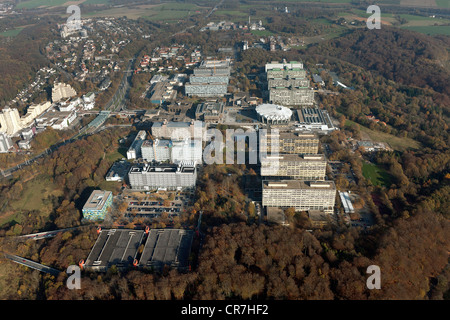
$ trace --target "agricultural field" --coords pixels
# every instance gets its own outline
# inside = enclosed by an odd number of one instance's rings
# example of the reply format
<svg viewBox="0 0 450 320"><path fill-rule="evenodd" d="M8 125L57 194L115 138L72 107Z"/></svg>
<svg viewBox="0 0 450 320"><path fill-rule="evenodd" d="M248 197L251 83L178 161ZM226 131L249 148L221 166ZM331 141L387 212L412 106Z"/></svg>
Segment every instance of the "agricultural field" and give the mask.
<svg viewBox="0 0 450 320"><path fill-rule="evenodd" d="M429 35L445 35L450 36L450 25L446 25L448 26L416 26L404 27L405 29Z"/></svg>
<svg viewBox="0 0 450 320"><path fill-rule="evenodd" d="M172 3L163 3L165 4L151 5L144 5L129 7L110 8L105 10L84 13L88 16L95 17L104 17L108 16L113 17L120 17L125 16L130 19L144 18L153 21L163 21L168 22L186 18L192 15L195 15L201 13L206 13L209 8L207 7L200 7L194 4ZM100 0L92 0L96 2Z"/></svg>
<svg viewBox="0 0 450 320"><path fill-rule="evenodd" d="M30 0L28 1L24 1L17 4L16 8L19 9L33 9L43 7L52 7L61 6L68 2L67 0Z"/></svg>

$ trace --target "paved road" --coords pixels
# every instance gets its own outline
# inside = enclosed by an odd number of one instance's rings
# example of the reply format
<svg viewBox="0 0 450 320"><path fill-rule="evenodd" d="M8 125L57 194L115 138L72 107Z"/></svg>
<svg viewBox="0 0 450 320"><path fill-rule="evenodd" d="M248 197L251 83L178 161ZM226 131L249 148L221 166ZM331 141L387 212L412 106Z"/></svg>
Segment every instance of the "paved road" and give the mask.
<svg viewBox="0 0 450 320"><path fill-rule="evenodd" d="M17 240L29 240L27 239L38 240L53 237L57 235L59 233L71 230L77 229L83 227L87 227L85 226L78 226L80 227L75 227L63 229L54 230L50 231L42 232L31 234L24 235L16 237L14 238Z"/></svg>
<svg viewBox="0 0 450 320"><path fill-rule="evenodd" d="M4 254L5 258L17 263L28 267L39 271L51 274L55 276L57 276L62 272L58 270L38 263L18 256L5 253Z"/></svg>
<svg viewBox="0 0 450 320"><path fill-rule="evenodd" d="M221 0L209 13L205 16L205 18L209 18L210 15L216 11L219 6L221 6L224 1L225 0Z"/></svg>

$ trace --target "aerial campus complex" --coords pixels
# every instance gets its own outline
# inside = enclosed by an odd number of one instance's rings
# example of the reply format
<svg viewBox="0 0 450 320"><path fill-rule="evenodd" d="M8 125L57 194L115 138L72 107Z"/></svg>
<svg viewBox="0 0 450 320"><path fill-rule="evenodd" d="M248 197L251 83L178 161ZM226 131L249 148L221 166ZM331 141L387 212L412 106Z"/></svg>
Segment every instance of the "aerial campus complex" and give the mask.
<svg viewBox="0 0 450 320"><path fill-rule="evenodd" d="M315 226L324 226L334 219L337 190L333 181L327 180L327 160L325 155L320 153L320 136L336 130L333 121L326 111L313 106L306 74L301 63L272 63L266 65L270 100L249 108L254 110L253 128L255 122L260 123L259 128L267 129L266 139L276 141L275 145L259 141L259 150L267 155L259 161L261 205L263 209L260 217L270 223L287 224L284 212L287 208L308 212ZM208 99L195 105L169 102L165 112L187 112L192 109L191 121L171 121L161 118L161 113L152 114L149 119L153 122L148 130L140 130L134 137L127 151L127 159L116 163L105 178L109 181L119 181L128 186L130 192L193 192L196 188L198 175L202 168L210 134L208 129L227 122L227 104L218 98L227 92L225 85L223 93L215 91L218 83L226 84L231 71L228 61L214 61L203 61L194 71L185 87L185 94ZM97 242L85 263L87 269L103 272L113 264L119 267L161 268L164 259L168 259L165 264L186 270L185 254L193 235L180 230L165 231L151 229L149 234L142 231L112 229L101 231ZM95 190L83 209L83 215L86 220L99 221L104 220L111 202L102 200L106 195L105 191ZM162 213L158 209L145 207L139 200L136 207L130 206L128 210L137 210L140 217L157 217ZM276 99L281 86L296 91L295 95L303 95L300 101ZM144 243L144 250L139 254L136 248ZM171 209L171 215L176 215L177 209ZM156 84L161 79L152 79ZM298 108L291 108L292 102ZM177 256L174 251L185 256Z"/></svg>
<svg viewBox="0 0 450 320"><path fill-rule="evenodd" d="M388 1L372 4L365 1L167 0L88 0L74 1L4 0L0 4L0 300L178 300L178 303L151 304L152 315L160 307L167 318L214 316L264 312L282 319L281 309L271 308L279 300L344 300L405 299L444 300L450 297L448 198L450 194L449 104L450 50L449 34L450 12L446 0L420 1L414 0ZM204 306L202 300L221 300L217 308Z"/></svg>
<svg viewBox="0 0 450 320"><path fill-rule="evenodd" d="M251 96L234 88L234 57L230 56L233 48L219 48L220 57L204 57L198 47L189 53L184 45L173 45L169 48L159 46L152 55L144 54L133 73L153 72L141 98L154 105L151 109L131 111L115 104L120 96L125 99L124 91L127 73L107 107L98 109L96 101L111 85L110 72L103 72L97 83L97 90L79 93L68 84L56 80L51 87L51 100L29 105L22 117L16 108L4 108L0 114L0 152L10 152L14 146L12 139L21 138L17 143L20 149L30 149L33 137L49 127L58 130L79 129L78 136L84 133L96 134L112 116L118 119L134 119L139 129L123 139L127 141L124 156L110 167L104 178L108 183L123 185L119 193L96 187L90 192L81 209L83 223L105 223L114 225L119 205L122 209L122 217L128 219L144 219L149 225L166 215L170 220L181 216L192 204L204 166L208 166L205 154L217 141L213 130L222 125L248 130L231 137L232 141L251 149L235 152L258 151L264 153L255 167L257 183L251 184L256 196L247 199L262 208L258 214L261 222L286 224L285 211L289 208L310 213L310 217L321 226L328 224L335 213L336 185L327 178L327 157L320 153L320 137L335 130L334 121L326 111L316 105L308 74L301 62L274 61L260 66L263 71L262 97ZM185 228L160 229L99 228L97 240L86 260L79 263L89 271L104 272L114 266L123 271L130 267L163 270L164 266L186 271L190 265L189 257L194 235L193 229ZM122 70L118 62L112 60L112 56L96 56L92 44L88 43L83 48L83 59L107 63L111 71ZM258 147L246 145L246 135L267 129L267 139L275 144L257 140ZM185 63L186 69L181 72L172 68L165 69L161 65L174 58ZM75 39L74 34L63 28L60 35L69 43ZM85 81L86 65L81 64L82 73L77 73L77 79ZM84 117L93 115L94 119L81 126ZM89 27L77 31L83 40ZM351 200L345 197L345 209ZM274 50L274 41L271 41L270 50ZM272 219L275 213L279 219ZM256 23L252 30L258 29Z"/></svg>

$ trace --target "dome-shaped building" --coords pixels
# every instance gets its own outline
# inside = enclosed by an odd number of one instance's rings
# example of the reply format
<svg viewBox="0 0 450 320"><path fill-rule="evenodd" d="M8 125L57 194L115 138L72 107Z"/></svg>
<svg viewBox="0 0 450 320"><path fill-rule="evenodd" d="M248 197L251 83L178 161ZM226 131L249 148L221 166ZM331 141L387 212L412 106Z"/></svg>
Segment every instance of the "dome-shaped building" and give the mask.
<svg viewBox="0 0 450 320"><path fill-rule="evenodd" d="M292 116L292 111L288 108L280 105L272 104L262 104L258 106L257 105L256 109L258 120L263 123L272 124L285 124L289 122Z"/></svg>

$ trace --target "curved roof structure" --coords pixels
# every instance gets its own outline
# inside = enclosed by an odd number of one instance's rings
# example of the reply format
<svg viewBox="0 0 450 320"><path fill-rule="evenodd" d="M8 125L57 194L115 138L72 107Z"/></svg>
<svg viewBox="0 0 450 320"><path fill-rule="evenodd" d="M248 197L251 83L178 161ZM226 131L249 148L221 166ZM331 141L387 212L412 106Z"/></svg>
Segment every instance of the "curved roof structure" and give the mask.
<svg viewBox="0 0 450 320"><path fill-rule="evenodd" d="M269 120L281 120L286 121L290 120L290 119L292 115L292 111L288 108L280 105L272 104L262 104L256 107L256 112L261 116Z"/></svg>

